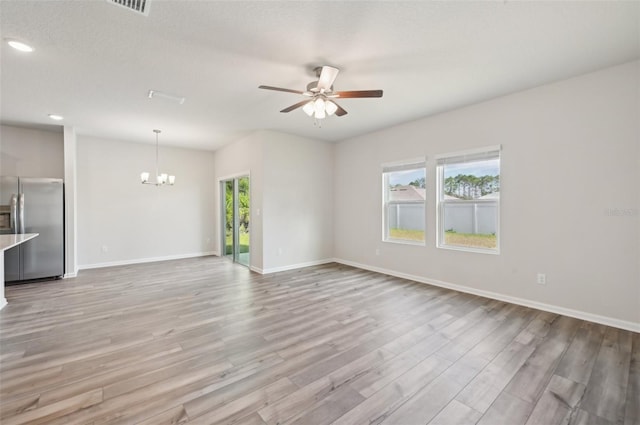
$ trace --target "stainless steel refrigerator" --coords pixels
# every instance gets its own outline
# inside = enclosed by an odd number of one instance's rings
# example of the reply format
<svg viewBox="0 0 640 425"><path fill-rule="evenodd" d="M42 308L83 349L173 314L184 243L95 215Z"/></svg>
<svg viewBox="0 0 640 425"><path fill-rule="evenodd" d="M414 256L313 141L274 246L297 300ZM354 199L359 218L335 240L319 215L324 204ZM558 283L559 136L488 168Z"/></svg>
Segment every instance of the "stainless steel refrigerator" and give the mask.
<svg viewBox="0 0 640 425"><path fill-rule="evenodd" d="M23 178L8 176L0 178L0 233L39 233L38 237L6 251L4 264L5 282L12 282L44 278L58 277L64 275L64 195L62 179L42 178Z"/></svg>

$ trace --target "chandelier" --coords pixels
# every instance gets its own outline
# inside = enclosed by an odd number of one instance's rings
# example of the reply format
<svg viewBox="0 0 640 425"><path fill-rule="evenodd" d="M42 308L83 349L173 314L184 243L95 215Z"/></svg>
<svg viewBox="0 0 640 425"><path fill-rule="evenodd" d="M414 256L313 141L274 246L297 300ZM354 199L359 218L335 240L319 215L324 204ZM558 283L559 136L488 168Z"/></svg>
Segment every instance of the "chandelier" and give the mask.
<svg viewBox="0 0 640 425"><path fill-rule="evenodd" d="M158 186L167 185L174 185L175 181L175 176L164 173L159 173L158 168L158 136L161 130L155 129L153 131L156 135L156 181L154 182L149 181L150 173L148 172L141 172L140 176L142 184L148 184Z"/></svg>

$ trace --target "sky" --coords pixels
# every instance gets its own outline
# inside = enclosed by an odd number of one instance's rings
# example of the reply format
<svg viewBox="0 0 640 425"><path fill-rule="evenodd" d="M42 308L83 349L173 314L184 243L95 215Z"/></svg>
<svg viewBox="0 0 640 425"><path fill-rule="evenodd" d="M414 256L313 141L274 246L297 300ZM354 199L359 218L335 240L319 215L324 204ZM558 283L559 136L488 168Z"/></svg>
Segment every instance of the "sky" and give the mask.
<svg viewBox="0 0 640 425"><path fill-rule="evenodd" d="M499 159L490 159L492 160L477 161L469 163L454 164L445 166L445 178L458 175L459 174L482 176L488 175L493 176L499 175ZM423 169L399 171L390 173L389 178L389 184L393 186L397 184L403 185L407 185L418 178L425 177Z"/></svg>
<svg viewBox="0 0 640 425"><path fill-rule="evenodd" d="M403 185L407 185L411 182L417 179L425 177L424 169L419 169L415 170L397 171L389 174L389 183L392 187L398 184Z"/></svg>

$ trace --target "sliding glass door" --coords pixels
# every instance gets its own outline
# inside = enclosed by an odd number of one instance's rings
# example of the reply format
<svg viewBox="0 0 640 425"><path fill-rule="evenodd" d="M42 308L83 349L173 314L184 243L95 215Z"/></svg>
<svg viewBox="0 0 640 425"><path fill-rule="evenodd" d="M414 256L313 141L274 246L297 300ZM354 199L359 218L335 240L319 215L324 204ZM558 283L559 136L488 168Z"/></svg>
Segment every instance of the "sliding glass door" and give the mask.
<svg viewBox="0 0 640 425"><path fill-rule="evenodd" d="M222 242L223 246L223 254L225 257L233 259L235 249L233 229L234 229L235 218L234 209L234 180L228 180L221 182L222 202L222 214L223 218L222 229L223 238Z"/></svg>
<svg viewBox="0 0 640 425"><path fill-rule="evenodd" d="M222 231L223 238L222 243L223 251L223 255L233 261L249 267L250 261L250 197L249 189L250 181L249 176L242 176L221 181Z"/></svg>

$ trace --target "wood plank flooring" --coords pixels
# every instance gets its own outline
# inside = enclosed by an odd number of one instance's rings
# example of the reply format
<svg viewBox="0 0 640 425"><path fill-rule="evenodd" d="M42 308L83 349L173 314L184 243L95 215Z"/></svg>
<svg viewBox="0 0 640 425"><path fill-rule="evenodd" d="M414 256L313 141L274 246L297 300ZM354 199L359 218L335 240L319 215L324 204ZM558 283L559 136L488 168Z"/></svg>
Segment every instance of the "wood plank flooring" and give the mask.
<svg viewBox="0 0 640 425"><path fill-rule="evenodd" d="M0 313L0 423L5 424L238 424L255 425L296 424L478 424L501 425L605 424L640 425L640 334L460 293L337 264L326 265L262 276L217 257L192 259L82 271L77 278L6 287L9 304Z"/></svg>

